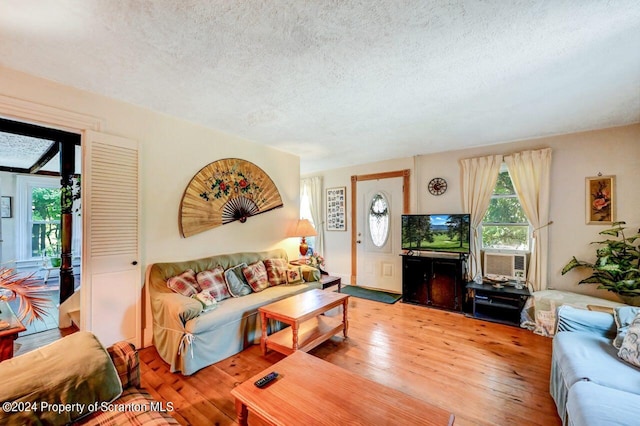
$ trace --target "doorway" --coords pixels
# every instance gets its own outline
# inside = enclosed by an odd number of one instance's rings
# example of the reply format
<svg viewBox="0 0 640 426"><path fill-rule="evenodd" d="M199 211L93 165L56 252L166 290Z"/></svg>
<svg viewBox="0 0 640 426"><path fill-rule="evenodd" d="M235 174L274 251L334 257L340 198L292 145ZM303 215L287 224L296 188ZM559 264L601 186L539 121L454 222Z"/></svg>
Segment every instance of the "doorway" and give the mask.
<svg viewBox="0 0 640 426"><path fill-rule="evenodd" d="M79 134L27 123L0 118L0 175L3 179L0 190L5 198L10 200L11 208L10 215L0 222L0 229L6 232L2 242L2 266L15 270L19 274L33 274L33 278L40 279L47 298L52 301L52 308L47 310L47 316L41 321L34 321L21 336L50 329L58 326L58 304L72 293L80 283L81 226L78 203L74 205L73 193L79 194L80 146L81 138Z"/></svg>
<svg viewBox="0 0 640 426"><path fill-rule="evenodd" d="M352 228L351 273L351 285L359 285L393 292L401 293L401 266L399 251L400 218L402 214L408 213L410 203L409 194L410 170L406 169L398 171L356 176L351 177ZM385 232L385 226L389 226Z"/></svg>

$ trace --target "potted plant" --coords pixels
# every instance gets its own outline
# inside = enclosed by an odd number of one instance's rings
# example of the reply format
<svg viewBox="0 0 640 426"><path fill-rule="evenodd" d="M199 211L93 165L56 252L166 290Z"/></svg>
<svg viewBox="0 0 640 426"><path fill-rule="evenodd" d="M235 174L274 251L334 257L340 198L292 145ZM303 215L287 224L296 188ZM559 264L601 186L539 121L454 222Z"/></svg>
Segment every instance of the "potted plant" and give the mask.
<svg viewBox="0 0 640 426"><path fill-rule="evenodd" d="M636 241L640 241L640 233L626 237L624 231L626 222L613 222L613 228L603 230L599 234L615 238L608 238L604 240L590 243L600 245L596 250L596 260L592 263L579 260L574 256L562 269L562 276L575 268L586 268L592 270L592 275L580 281L579 284L599 284L598 288L617 293L624 302L631 305L640 306L640 249Z"/></svg>
<svg viewBox="0 0 640 426"><path fill-rule="evenodd" d="M46 250L47 256L51 265L51 267L55 268L59 268L61 265L61 260L60 251L58 247L57 246L54 248L50 248Z"/></svg>
<svg viewBox="0 0 640 426"><path fill-rule="evenodd" d="M27 323L31 323L35 319L41 319L47 315L46 309L51 303L44 293L47 291L46 287L40 285L38 281L31 275L20 275L10 268L0 267L0 300L9 301L14 299L18 299L20 303L17 315L21 321L25 319Z"/></svg>

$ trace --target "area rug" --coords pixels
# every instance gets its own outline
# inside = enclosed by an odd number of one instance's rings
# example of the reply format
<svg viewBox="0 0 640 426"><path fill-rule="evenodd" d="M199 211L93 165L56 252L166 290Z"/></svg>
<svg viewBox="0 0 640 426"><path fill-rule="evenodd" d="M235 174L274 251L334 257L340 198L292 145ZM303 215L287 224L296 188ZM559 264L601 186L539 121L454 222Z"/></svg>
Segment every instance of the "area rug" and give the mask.
<svg viewBox="0 0 640 426"><path fill-rule="evenodd" d="M346 285L348 286L343 286L341 292L350 295L354 297L366 299L380 302L389 304L393 304L397 302L402 296L401 294L398 294L369 289L358 286Z"/></svg>

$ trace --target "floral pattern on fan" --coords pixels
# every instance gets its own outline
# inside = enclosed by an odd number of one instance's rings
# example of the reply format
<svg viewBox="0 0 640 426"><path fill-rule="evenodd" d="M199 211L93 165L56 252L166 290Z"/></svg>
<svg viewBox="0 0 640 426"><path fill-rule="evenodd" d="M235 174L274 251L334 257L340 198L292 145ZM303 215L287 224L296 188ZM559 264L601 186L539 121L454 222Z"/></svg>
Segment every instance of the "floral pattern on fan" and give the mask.
<svg viewBox="0 0 640 426"><path fill-rule="evenodd" d="M254 164L248 161L235 158L227 158L210 163L201 169L191 180L183 196L180 207L180 231L183 237L188 237L215 227L236 221L245 222L249 217L269 211L284 206L277 188L271 179L264 171Z"/></svg>

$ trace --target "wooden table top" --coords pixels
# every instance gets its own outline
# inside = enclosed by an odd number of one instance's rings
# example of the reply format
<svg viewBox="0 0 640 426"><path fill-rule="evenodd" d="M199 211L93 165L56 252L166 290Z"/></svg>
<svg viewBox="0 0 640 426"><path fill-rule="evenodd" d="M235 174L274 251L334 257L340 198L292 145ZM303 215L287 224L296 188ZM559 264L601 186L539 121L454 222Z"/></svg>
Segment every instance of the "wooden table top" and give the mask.
<svg viewBox="0 0 640 426"><path fill-rule="evenodd" d="M8 303L4 301L0 301L0 321L4 321L10 324L8 328L0 329L0 337L11 335L16 335L16 334L26 330L26 329L14 313Z"/></svg>
<svg viewBox="0 0 640 426"><path fill-rule="evenodd" d="M304 352L298 351L231 390L231 394L247 406L249 410L265 420L275 425L452 425L454 420L453 414L396 390L367 379ZM253 382L275 370L280 376L264 388L257 388Z"/></svg>
<svg viewBox="0 0 640 426"><path fill-rule="evenodd" d="M348 299L349 295L341 293L328 292L318 289L313 289L261 307L258 310L281 318L302 321L306 319L312 318L326 311L329 307L337 306L343 303L345 299Z"/></svg>

